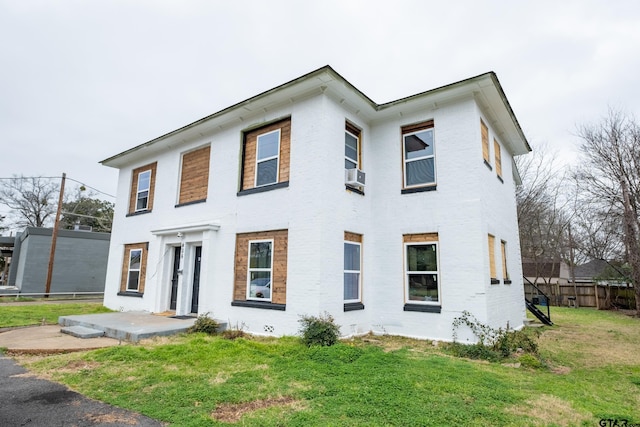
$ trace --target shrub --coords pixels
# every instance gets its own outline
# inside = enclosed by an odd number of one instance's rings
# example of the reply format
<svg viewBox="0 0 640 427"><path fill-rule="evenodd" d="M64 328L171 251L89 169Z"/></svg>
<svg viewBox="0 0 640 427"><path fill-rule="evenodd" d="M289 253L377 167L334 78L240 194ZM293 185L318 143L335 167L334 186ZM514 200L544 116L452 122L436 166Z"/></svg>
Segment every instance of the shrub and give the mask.
<svg viewBox="0 0 640 427"><path fill-rule="evenodd" d="M213 318L208 315L211 314L207 312L198 316L193 326L188 329L188 333L196 333L200 332L205 333L211 335L215 335L220 325Z"/></svg>
<svg viewBox="0 0 640 427"><path fill-rule="evenodd" d="M517 351L536 355L538 350L537 343L524 330L514 331L509 329L493 328L478 321L472 314L465 310L460 317L454 319L453 325L453 333L454 343L448 347L455 356L495 361L508 357ZM473 345L465 345L456 342L458 328L462 325L467 325L478 339L478 343Z"/></svg>
<svg viewBox="0 0 640 427"><path fill-rule="evenodd" d="M322 315L318 316L300 316L299 322L301 325L300 331L302 335L302 342L309 347L313 345L328 346L334 345L338 342L340 333L339 332L340 327L335 322L332 316L326 312Z"/></svg>

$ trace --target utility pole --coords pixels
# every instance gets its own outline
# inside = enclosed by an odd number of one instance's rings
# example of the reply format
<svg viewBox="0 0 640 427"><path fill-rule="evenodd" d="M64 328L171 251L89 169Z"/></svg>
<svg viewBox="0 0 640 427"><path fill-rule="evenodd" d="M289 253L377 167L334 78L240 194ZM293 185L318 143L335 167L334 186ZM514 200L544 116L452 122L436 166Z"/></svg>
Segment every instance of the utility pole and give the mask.
<svg viewBox="0 0 640 427"><path fill-rule="evenodd" d="M52 232L52 236L50 254L48 267L47 276L45 287L45 298L48 298L50 293L54 262L58 231L63 200L66 177L66 173L63 173L62 175L59 198L55 220L54 225Z"/></svg>

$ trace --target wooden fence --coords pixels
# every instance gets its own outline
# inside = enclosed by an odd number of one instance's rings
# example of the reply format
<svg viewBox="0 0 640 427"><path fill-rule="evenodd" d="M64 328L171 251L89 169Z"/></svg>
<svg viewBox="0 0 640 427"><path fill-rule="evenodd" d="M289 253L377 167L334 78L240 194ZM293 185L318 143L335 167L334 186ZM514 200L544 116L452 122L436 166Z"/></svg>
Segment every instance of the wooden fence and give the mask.
<svg viewBox="0 0 640 427"><path fill-rule="evenodd" d="M537 284L536 286L549 297L549 304L553 306L569 306L569 301L568 297L576 296L577 305L581 307L595 307L599 309L621 308L628 309L635 309L635 299L633 287L609 286L600 285L593 283L578 283L574 288L574 284ZM533 286L525 282L524 287L525 293L525 297L531 301L535 298L543 305L547 305L543 298Z"/></svg>

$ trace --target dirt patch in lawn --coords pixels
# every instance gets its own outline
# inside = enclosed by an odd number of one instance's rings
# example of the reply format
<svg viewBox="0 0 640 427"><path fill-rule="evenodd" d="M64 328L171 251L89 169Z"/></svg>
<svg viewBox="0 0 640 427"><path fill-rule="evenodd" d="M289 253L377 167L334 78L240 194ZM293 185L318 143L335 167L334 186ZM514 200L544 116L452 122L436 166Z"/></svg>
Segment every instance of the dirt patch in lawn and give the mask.
<svg viewBox="0 0 640 427"><path fill-rule="evenodd" d="M240 420L242 416L247 413L276 406L281 407L302 408L302 402L286 395L281 397L271 398L236 404L222 404L210 415L216 420L226 422L236 422Z"/></svg>
<svg viewBox="0 0 640 427"><path fill-rule="evenodd" d="M509 413L520 416L527 417L527 423L531 426L541 426L556 425L566 427L576 425L580 425L585 422L589 422L593 420L592 414L574 409L569 402L552 395L543 394L522 404L511 407L506 410Z"/></svg>

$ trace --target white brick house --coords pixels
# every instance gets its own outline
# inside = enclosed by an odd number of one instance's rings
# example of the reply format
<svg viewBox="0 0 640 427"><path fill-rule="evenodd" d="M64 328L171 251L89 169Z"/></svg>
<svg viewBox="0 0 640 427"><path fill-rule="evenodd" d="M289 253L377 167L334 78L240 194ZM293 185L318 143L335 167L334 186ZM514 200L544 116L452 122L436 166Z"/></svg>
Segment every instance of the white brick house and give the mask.
<svg viewBox="0 0 640 427"><path fill-rule="evenodd" d="M120 171L105 293L105 306L118 310L174 311L178 315L206 312L256 334L287 335L298 333L300 315L331 313L345 335L373 332L451 341L453 320L467 309L482 322L497 327L522 328L525 311L514 189L519 177L512 159L531 150L494 72L384 104L375 103L327 66L101 162ZM364 187L357 182L363 178L345 170L355 168L367 174ZM460 339L474 339L460 330Z"/></svg>

